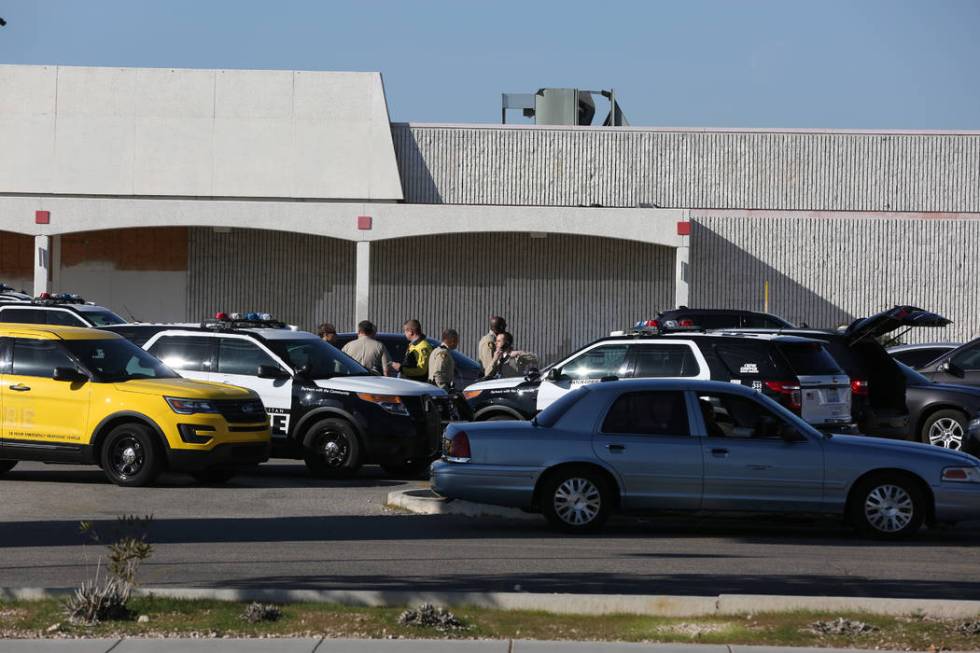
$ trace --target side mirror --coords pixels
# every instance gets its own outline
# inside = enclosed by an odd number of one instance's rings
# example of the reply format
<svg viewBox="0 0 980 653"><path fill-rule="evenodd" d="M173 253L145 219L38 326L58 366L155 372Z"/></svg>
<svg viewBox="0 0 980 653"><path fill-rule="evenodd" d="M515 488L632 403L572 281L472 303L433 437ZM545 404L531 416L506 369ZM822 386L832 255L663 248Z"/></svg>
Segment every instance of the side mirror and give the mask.
<svg viewBox="0 0 980 653"><path fill-rule="evenodd" d="M269 379L277 379L286 378L290 375L276 365L259 365L257 369L256 375L258 378Z"/></svg>
<svg viewBox="0 0 980 653"><path fill-rule="evenodd" d="M527 370L525 377L526 381L533 382L538 380L542 377L539 369L535 367L532 367Z"/></svg>
<svg viewBox="0 0 980 653"><path fill-rule="evenodd" d="M72 383L87 380L87 376L75 368L71 367L55 367L52 376L53 380Z"/></svg>
<svg viewBox="0 0 980 653"><path fill-rule="evenodd" d="M310 364L307 363L296 368L295 371L295 376L303 377L307 377L310 373L312 368Z"/></svg>
<svg viewBox="0 0 980 653"><path fill-rule="evenodd" d="M944 363L945 367L945 371L954 376L961 378L965 376L964 370L958 365L951 361L947 361L949 362Z"/></svg>

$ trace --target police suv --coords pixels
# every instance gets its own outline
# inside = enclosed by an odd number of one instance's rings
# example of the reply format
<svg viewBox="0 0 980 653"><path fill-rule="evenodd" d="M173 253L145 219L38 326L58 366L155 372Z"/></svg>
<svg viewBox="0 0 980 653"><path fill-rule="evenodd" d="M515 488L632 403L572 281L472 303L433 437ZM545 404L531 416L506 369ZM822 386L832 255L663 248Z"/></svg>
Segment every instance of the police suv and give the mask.
<svg viewBox="0 0 980 653"><path fill-rule="evenodd" d="M526 377L508 378L482 381L464 388L464 396L474 413L474 420L530 419L563 395L585 384L624 378L667 378L716 380L749 386L781 403L819 429L851 430L851 382L821 341L793 336L716 334L695 330L665 333L646 321L638 323L632 332L620 332L593 342L540 372L534 371Z"/></svg>
<svg viewBox="0 0 980 653"><path fill-rule="evenodd" d="M126 320L108 309L86 301L77 294L61 293L56 294L42 293L36 298L30 298L22 293L15 293L8 290L0 294L3 299L0 303L0 322L100 328L111 325L125 324Z"/></svg>
<svg viewBox="0 0 980 653"><path fill-rule="evenodd" d="M24 290L18 291L12 287L1 282L0 283L0 304L9 303L29 302L32 299Z"/></svg>
<svg viewBox="0 0 980 653"><path fill-rule="evenodd" d="M252 389L259 394L272 421L272 457L303 459L311 473L317 476L350 475L364 463L377 463L393 475L422 473L440 452L443 414L448 414L449 395L430 384L375 375L342 352L311 333L296 330L264 314L220 314L199 324L130 324L108 328L135 342L185 377L220 382Z"/></svg>

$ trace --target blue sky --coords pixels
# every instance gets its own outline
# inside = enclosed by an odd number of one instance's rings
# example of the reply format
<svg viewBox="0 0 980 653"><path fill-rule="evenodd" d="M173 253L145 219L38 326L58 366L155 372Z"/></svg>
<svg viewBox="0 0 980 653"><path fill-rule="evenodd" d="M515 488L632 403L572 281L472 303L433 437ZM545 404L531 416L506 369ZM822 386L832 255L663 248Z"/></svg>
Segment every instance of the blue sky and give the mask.
<svg viewBox="0 0 980 653"><path fill-rule="evenodd" d="M499 122L500 92L530 92L540 87L615 88L627 116L633 125L744 127L931 129L980 129L980 0L823 0L807 2L792 0L705 0L592 2L429 0L351 1L241 0L0 0L0 14L9 24L0 30L0 63L213 68L238 68L382 71L393 120L424 122Z"/></svg>

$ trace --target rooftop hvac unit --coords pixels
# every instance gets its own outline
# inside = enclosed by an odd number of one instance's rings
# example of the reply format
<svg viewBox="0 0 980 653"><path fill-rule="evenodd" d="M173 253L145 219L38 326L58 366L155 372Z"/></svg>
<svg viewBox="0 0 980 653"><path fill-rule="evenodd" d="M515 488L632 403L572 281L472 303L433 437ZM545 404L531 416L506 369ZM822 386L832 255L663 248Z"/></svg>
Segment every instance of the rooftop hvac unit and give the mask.
<svg viewBox="0 0 980 653"><path fill-rule="evenodd" d="M614 90L603 90L595 91L564 88L543 88L534 93L503 93L501 107L502 123L507 124L507 110L520 109L524 117L533 118L537 125L591 125L596 111L594 96L606 97L609 102L609 112L601 126L624 126L629 124L616 101Z"/></svg>

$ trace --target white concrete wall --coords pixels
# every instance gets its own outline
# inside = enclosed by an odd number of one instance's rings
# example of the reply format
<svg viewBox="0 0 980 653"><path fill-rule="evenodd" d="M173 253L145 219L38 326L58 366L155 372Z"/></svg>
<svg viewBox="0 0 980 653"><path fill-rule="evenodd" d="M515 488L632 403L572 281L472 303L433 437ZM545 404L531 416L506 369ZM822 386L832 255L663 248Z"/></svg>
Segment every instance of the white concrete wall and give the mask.
<svg viewBox="0 0 980 653"><path fill-rule="evenodd" d="M0 123L3 127L3 145L0 149L0 192L68 194L353 199L392 201L402 197L380 73L157 69L0 65Z"/></svg>

